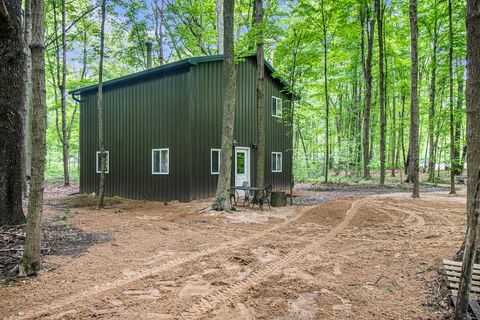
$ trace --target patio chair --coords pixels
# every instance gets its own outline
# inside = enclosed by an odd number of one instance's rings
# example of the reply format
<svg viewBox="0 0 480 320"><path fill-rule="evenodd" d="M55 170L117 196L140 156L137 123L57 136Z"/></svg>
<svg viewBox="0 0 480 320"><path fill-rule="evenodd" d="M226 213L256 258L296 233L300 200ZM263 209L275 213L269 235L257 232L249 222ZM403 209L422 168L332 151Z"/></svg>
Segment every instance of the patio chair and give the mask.
<svg viewBox="0 0 480 320"><path fill-rule="evenodd" d="M252 201L252 210L254 207L257 203L262 212L263 211L263 207L265 203L267 204L269 209L271 209L270 202L270 198L272 190L272 185L266 186L263 190L256 192L254 199Z"/></svg>
<svg viewBox="0 0 480 320"><path fill-rule="evenodd" d="M244 200L243 205L245 206L246 202L248 204L250 201L251 191L249 190L243 190L244 192ZM248 187L250 186L248 181L244 181L242 185L242 187Z"/></svg>

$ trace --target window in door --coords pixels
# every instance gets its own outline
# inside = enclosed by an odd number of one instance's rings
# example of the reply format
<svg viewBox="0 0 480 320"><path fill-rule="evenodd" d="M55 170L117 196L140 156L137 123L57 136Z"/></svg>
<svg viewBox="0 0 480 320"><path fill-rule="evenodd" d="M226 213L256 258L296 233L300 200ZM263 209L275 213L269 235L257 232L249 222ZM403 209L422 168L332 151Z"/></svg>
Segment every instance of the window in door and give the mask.
<svg viewBox="0 0 480 320"><path fill-rule="evenodd" d="M237 162L236 160L237 165L236 166L237 174L245 174L245 152L241 151L238 151L236 157Z"/></svg>

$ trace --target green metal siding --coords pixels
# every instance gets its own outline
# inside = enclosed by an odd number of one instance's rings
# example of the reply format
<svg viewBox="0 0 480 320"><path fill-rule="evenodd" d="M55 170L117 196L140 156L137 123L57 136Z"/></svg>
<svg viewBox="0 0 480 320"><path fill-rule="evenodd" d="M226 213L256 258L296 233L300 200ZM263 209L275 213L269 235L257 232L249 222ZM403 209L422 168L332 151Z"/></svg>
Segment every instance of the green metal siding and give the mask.
<svg viewBox="0 0 480 320"><path fill-rule="evenodd" d="M221 140L223 104L223 60L212 60L147 78L136 79L106 88L104 95L105 117L105 143L110 159L110 171L106 176L106 194L110 196L116 195L136 199L148 199L160 201L178 200L187 201L214 195L218 176L210 174L210 152L212 148L219 149ZM276 189L290 187L291 143L290 129L271 116L272 95L283 98L283 113L288 114L287 96L282 91L282 82L273 79L267 71L265 80L266 138L265 181ZM99 175L95 171L96 152L98 147L97 112L97 92L89 89L81 94L80 137L80 192L85 193L97 192ZM239 147L249 147L257 141L256 114L256 64L254 59L249 58L237 64L237 104L234 136ZM151 151L156 148L169 148L169 175L152 175ZM283 153L282 173L271 173L271 151ZM256 150L251 148L251 182L255 177Z"/></svg>
<svg viewBox="0 0 480 320"><path fill-rule="evenodd" d="M292 154L292 145L291 128L288 123L291 105L290 99L276 81L275 83L270 75L265 77L265 107L266 111L265 132L265 150L265 182L267 185L271 184L274 189L285 189L290 187L291 180ZM277 118L272 116L272 95L282 99L283 111L282 109L283 118ZM271 152L282 152L282 172L272 172L272 163Z"/></svg>
<svg viewBox="0 0 480 320"><path fill-rule="evenodd" d="M106 195L116 195L136 199L149 199L161 201L176 199L183 201L190 201L190 164L188 160L191 150L188 137L189 106L188 73L184 71L171 74L160 78L134 83L128 86L113 88L104 92L105 120L105 146L109 154L109 172L106 176ZM97 192L99 175L95 169L96 152L98 147L97 110L97 94L82 95L81 112L81 158L80 191L84 193ZM169 175L152 175L152 149L169 147Z"/></svg>
<svg viewBox="0 0 480 320"><path fill-rule="evenodd" d="M194 158L192 158L192 198L204 198L215 194L218 175L211 175L210 170L210 149L220 149L222 125L223 103L223 61L202 64L192 67L193 88L196 98L193 104L192 117L195 121L192 126L192 147ZM292 148L289 128L277 118L272 117L271 113L272 95L283 98L284 104L283 113L288 115L290 103L286 102L288 98L279 85L268 73L265 78L265 102L266 148L265 171L265 184L271 184L276 189L286 188L290 186L291 176L290 172L292 160L291 153ZM250 147L251 160L250 167L252 184L255 179L256 149L252 148L253 143L257 142L256 81L256 64L254 60L249 59L237 64L237 100L234 135L238 147ZM282 172L275 173L271 172L271 152L282 152ZM232 173L232 185L235 180ZM234 149L232 144L232 154ZM234 163L232 163L233 172Z"/></svg>

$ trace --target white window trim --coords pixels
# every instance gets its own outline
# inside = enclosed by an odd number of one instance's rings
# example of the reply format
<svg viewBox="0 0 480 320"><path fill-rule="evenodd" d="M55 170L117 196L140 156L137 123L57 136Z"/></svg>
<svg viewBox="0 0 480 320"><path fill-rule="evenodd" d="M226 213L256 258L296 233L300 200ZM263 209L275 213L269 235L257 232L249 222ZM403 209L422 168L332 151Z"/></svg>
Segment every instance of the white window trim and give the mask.
<svg viewBox="0 0 480 320"><path fill-rule="evenodd" d="M169 173L170 160L169 159L169 148L158 148L156 149L152 149L152 174L155 175L168 175ZM154 155L156 151L159 151L160 153L160 169L161 167L161 152L166 150L167 152L167 172L160 172L162 171L156 172L154 170Z"/></svg>
<svg viewBox="0 0 480 320"><path fill-rule="evenodd" d="M273 100L276 100L276 114L273 114L273 109L272 112L272 116L277 118L281 118L282 117L283 107L283 102L281 98L274 96L272 96L272 106L273 104ZM280 110L278 107L280 101ZM279 110L281 111L278 111Z"/></svg>
<svg viewBox="0 0 480 320"><path fill-rule="evenodd" d="M283 166L283 156L282 152L272 152L272 158L271 156L272 166L272 172L282 172ZM273 168L273 159L272 161L274 154L275 156L280 155L280 169ZM277 167L278 167L278 163L276 162L277 163Z"/></svg>
<svg viewBox="0 0 480 320"><path fill-rule="evenodd" d="M99 159L100 151L97 151L96 154L96 173L101 173L101 167L99 171ZM105 173L109 173L109 151L105 151L107 161L105 171Z"/></svg>
<svg viewBox="0 0 480 320"><path fill-rule="evenodd" d="M221 156L221 149L211 149L210 167L210 171L211 175L219 175L220 170ZM213 152L216 152L217 150L219 154L218 161L218 172L213 172Z"/></svg>

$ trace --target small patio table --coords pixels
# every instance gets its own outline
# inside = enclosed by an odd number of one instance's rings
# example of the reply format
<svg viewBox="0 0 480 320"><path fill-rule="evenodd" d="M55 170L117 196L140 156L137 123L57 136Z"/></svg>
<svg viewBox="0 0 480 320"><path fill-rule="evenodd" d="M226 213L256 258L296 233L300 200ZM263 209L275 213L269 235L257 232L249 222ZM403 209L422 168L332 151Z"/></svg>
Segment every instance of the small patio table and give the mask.
<svg viewBox="0 0 480 320"><path fill-rule="evenodd" d="M248 205L252 202L253 202L255 197L262 188L249 186L232 186L230 189L230 198L231 204L236 206L239 200L240 196L241 195L237 192L240 191L244 191L244 198L243 205L248 204ZM251 196L253 192L253 196L251 198Z"/></svg>

